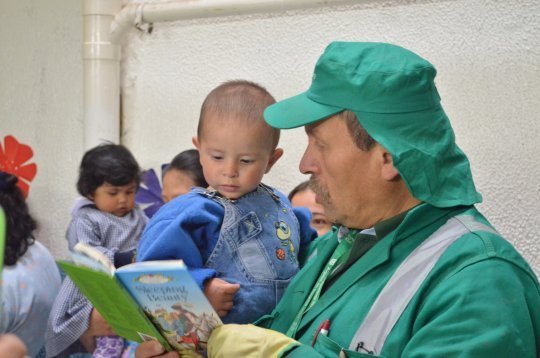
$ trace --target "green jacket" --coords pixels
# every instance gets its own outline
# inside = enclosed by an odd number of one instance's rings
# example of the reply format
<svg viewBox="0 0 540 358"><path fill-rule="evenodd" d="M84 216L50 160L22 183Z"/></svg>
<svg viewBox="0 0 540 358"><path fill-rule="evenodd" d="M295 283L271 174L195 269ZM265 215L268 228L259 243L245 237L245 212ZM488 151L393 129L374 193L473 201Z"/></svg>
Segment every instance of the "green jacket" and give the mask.
<svg viewBox="0 0 540 358"><path fill-rule="evenodd" d="M525 261L507 241L495 233L481 231L464 234L443 253L406 308L388 336L380 354L384 357L455 357L534 357L540 354L540 289L537 278ZM304 316L295 337L302 345L287 353L288 357L337 357L342 349L348 358L369 355L348 349L351 340L376 298L400 263L419 245L450 218L459 214L471 215L479 222L489 226L488 222L474 207L436 208L428 204L422 204L409 212L398 227L382 239L339 277ZM310 257L288 288L275 311L259 320L258 325L286 333L337 244L336 232L317 239L312 245ZM312 348L312 339L320 324L327 319L332 322L327 336L319 334Z"/></svg>

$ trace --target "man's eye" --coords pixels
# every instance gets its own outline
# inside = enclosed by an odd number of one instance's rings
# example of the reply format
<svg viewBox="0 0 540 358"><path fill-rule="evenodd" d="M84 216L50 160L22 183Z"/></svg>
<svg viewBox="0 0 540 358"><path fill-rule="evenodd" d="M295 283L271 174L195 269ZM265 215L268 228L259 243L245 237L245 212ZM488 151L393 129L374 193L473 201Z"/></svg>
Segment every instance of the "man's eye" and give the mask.
<svg viewBox="0 0 540 358"><path fill-rule="evenodd" d="M325 220L321 219L314 219L313 221L312 219L313 225L323 226L328 224L329 223Z"/></svg>

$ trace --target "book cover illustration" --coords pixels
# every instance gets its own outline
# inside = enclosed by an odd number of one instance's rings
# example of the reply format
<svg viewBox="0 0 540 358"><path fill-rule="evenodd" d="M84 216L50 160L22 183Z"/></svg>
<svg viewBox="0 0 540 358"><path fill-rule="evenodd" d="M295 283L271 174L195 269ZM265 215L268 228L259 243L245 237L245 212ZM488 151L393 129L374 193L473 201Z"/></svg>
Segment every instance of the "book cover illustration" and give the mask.
<svg viewBox="0 0 540 358"><path fill-rule="evenodd" d="M203 293L191 276L182 260L151 261L134 263L116 269L107 257L96 248L79 242L71 253L72 262L57 260L58 264L92 303L119 336L134 341L158 340L168 351L177 350L184 356L204 356L206 351L206 343L213 329L222 323Z"/></svg>
<svg viewBox="0 0 540 358"><path fill-rule="evenodd" d="M116 275L140 306L162 333L164 337L176 351L193 351L203 354L206 350L207 341L213 329L222 323L199 287L192 278L187 269L181 260L173 260L169 261L141 262L126 266L116 271Z"/></svg>

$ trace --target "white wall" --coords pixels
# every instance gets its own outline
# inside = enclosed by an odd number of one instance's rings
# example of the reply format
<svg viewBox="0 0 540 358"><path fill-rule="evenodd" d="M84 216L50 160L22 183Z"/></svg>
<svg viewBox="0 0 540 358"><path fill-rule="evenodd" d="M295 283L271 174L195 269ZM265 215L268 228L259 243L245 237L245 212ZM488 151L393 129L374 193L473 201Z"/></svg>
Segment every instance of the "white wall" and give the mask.
<svg viewBox="0 0 540 358"><path fill-rule="evenodd" d="M67 246L64 235L69 219L69 209L76 193L75 182L78 164L82 155L82 62L81 53L82 29L81 2L72 0L1 0L0 8L0 141L8 134L15 136L19 141L32 147L35 154L31 161L38 165L37 174L30 187L29 205L40 226L37 236L55 255L64 255Z"/></svg>
<svg viewBox="0 0 540 358"><path fill-rule="evenodd" d="M539 273L540 189L539 183L540 122L540 27L537 16L540 12L540 3L535 1L361 1L356 5L282 13L194 20L155 25L152 34L131 32L125 50L125 102L131 105L124 121L124 139L143 165L156 167L191 145L190 137L194 136L200 105L206 93L223 80L245 78L264 84L278 100L307 90L315 62L327 44L333 40L392 42L411 49L429 59L438 69L437 83L446 110L454 126L458 142L469 157L478 189L485 196L480 208L500 231L513 242ZM283 132L281 144L286 153L266 178L267 183L287 191L304 178L296 169L306 140L302 128Z"/></svg>
<svg viewBox="0 0 540 358"><path fill-rule="evenodd" d="M123 50L124 113L122 141L130 147L141 164L146 167L157 167L191 145L201 102L210 89L227 79L244 78L263 83L279 100L307 89L315 61L328 43L333 40L392 42L408 48L428 58L438 69L437 83L446 110L453 124L459 144L469 156L477 186L485 198L480 208L498 229L513 242L540 274L540 186L536 180L539 176L540 132L540 25L538 18L540 4L537 0L511 1L437 1L433 0L387 1L364 0L355 5L267 14L194 20L155 24L151 35L133 30L127 35ZM63 236L70 204L75 194L76 167L82 153L82 97L80 41L82 29L81 4L73 0L39 2L28 0L0 2L0 17L4 26L0 34L3 47L0 52L1 77L0 136L12 134L34 147L39 168L29 201L43 225L39 236L59 257L65 253ZM302 129L283 131L281 144L286 154L267 177L266 182L287 191L303 178L296 168L306 140Z"/></svg>

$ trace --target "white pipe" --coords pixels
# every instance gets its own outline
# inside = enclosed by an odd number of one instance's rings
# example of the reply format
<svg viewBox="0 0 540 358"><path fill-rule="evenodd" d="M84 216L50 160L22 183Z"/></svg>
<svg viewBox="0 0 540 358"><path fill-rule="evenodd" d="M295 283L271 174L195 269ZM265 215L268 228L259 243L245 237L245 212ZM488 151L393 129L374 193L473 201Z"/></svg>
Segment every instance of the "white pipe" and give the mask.
<svg viewBox="0 0 540 358"><path fill-rule="evenodd" d="M360 2L362 0L180 0L162 3L139 3L127 4L120 10L122 0L83 0L84 28L84 124L84 148L88 149L105 140L120 143L120 83L119 79L120 67L120 51L119 42L127 31L134 26L138 27L146 23L161 22L267 12L283 11ZM127 105L125 111L129 111L131 106Z"/></svg>
<svg viewBox="0 0 540 358"><path fill-rule="evenodd" d="M104 141L119 143L120 139L120 90L119 77L120 45L111 42L110 28L115 15L121 10L121 0L83 0L83 10L84 42L83 46L84 74L84 103L84 149L87 150Z"/></svg>
<svg viewBox="0 0 540 358"><path fill-rule="evenodd" d="M160 3L139 3L129 4L123 7L122 11L117 15L111 26L111 39L114 43L118 43L129 28L147 23L183 20L189 19L248 14L252 13L281 11L319 7L351 3L357 3L361 0L189 0L183 1Z"/></svg>

